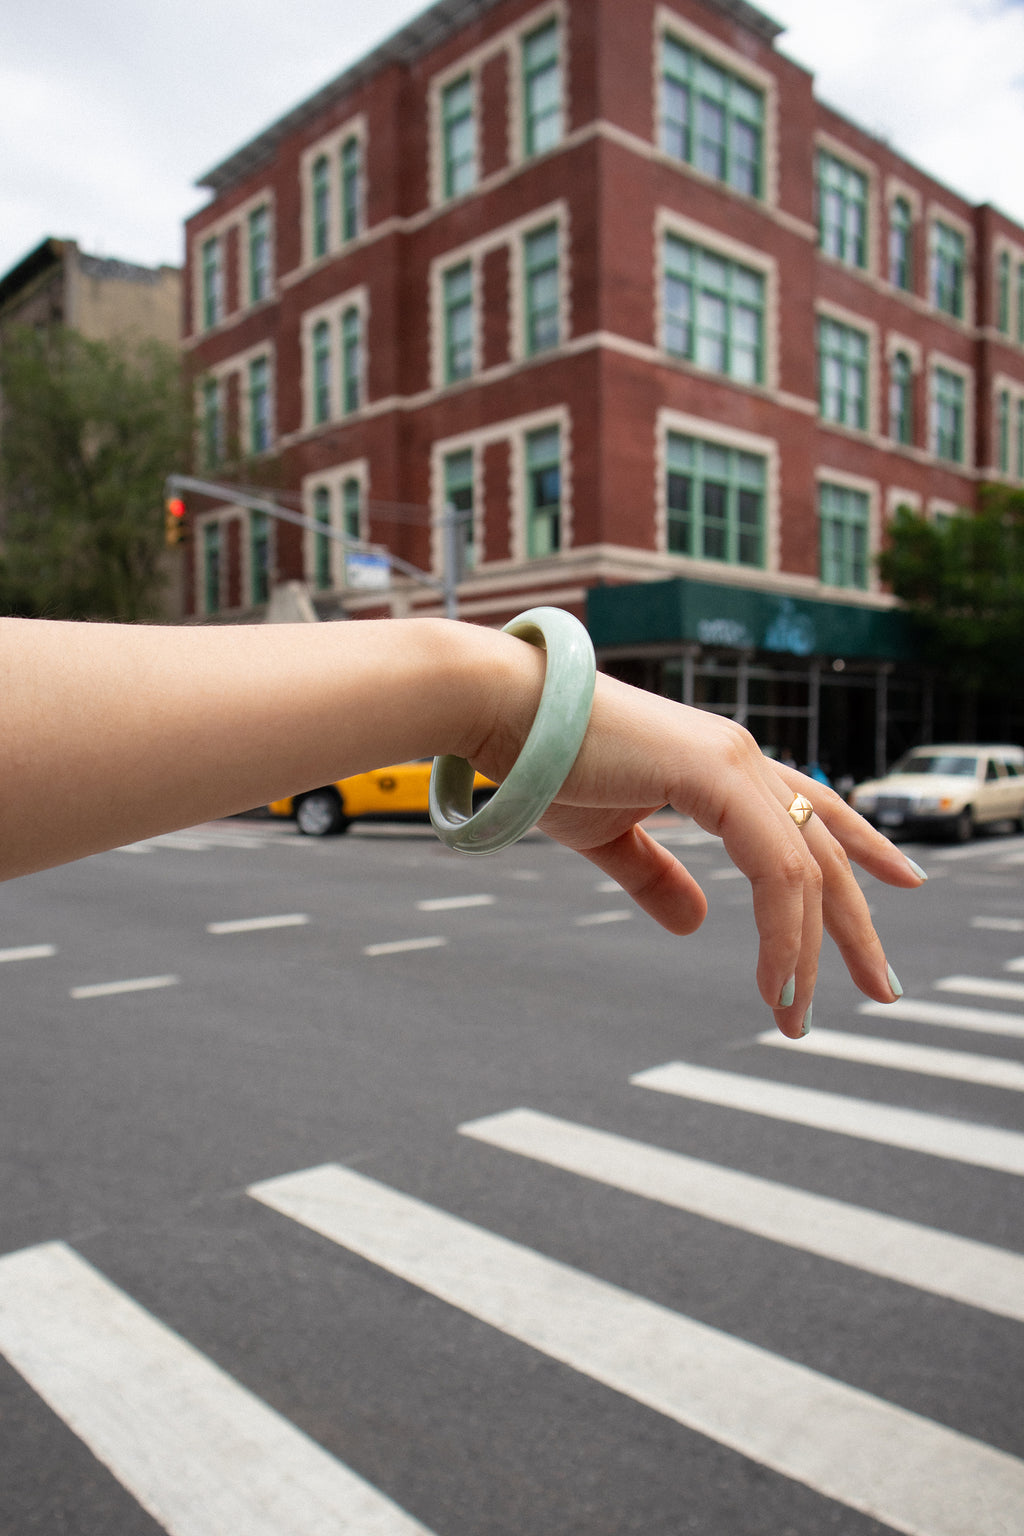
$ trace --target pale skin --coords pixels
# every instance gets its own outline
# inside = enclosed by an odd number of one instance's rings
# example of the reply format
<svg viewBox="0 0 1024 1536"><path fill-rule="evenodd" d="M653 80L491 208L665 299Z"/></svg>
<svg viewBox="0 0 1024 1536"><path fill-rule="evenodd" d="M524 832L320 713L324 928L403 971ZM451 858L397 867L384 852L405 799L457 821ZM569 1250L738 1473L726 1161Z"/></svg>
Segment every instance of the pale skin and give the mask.
<svg viewBox="0 0 1024 1536"><path fill-rule="evenodd" d="M0 879L14 878L166 831L245 810L383 764L454 752L499 781L509 770L534 718L543 682L545 656L531 644L480 626L422 619L300 625L172 628L0 619ZM923 881L916 867L827 788L765 758L750 735L731 721L637 690L599 673L591 722L576 764L541 826L551 837L586 856L665 929L683 936L697 929L708 910L704 894L685 867L638 824L666 804L721 838L729 856L751 883L759 944L756 987L784 1034L799 1038L811 1005L823 929L831 934L857 987L876 1002L895 1001L885 955L850 862L889 885L913 890ZM812 800L816 815L800 830L786 811L798 791Z"/></svg>

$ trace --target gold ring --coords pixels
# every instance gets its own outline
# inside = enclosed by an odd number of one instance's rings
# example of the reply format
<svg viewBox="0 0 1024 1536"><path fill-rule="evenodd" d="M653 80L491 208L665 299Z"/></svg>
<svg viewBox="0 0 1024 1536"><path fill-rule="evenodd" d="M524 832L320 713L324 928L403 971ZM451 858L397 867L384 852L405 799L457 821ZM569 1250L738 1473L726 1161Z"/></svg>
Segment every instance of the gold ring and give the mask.
<svg viewBox="0 0 1024 1536"><path fill-rule="evenodd" d="M797 794L787 809L787 813L798 827L803 829L814 814L813 806L809 800L801 794Z"/></svg>

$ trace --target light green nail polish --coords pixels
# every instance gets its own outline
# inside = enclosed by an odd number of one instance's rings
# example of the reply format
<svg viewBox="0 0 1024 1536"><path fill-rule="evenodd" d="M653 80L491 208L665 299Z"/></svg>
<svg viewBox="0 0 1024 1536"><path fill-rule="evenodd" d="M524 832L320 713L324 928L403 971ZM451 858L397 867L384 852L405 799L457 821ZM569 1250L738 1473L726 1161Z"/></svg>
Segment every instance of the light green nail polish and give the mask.
<svg viewBox="0 0 1024 1536"><path fill-rule="evenodd" d="M903 996L903 989L898 978L890 965L887 965L887 977L890 986L897 999Z"/></svg>
<svg viewBox="0 0 1024 1536"><path fill-rule="evenodd" d="M781 991L777 1007L781 1009L789 1008L793 1003L795 996L796 980L795 975L789 978L784 985Z"/></svg>
<svg viewBox="0 0 1024 1536"><path fill-rule="evenodd" d="M808 1008L803 1020L799 1038L802 1038L809 1033L811 1026L813 1011L813 1003Z"/></svg>
<svg viewBox="0 0 1024 1536"><path fill-rule="evenodd" d="M906 861L913 873L919 878L926 881L928 877L926 873L914 860L907 858Z"/></svg>

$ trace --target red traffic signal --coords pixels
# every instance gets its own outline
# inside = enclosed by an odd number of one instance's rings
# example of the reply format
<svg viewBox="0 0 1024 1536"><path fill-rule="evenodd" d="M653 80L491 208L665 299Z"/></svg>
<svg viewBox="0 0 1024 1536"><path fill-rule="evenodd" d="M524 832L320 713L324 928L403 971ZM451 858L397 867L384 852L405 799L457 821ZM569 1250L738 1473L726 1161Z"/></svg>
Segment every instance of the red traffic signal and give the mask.
<svg viewBox="0 0 1024 1536"><path fill-rule="evenodd" d="M165 504L165 541L168 547L173 547L180 543L185 535L185 527L186 507L184 502L180 497L168 498Z"/></svg>

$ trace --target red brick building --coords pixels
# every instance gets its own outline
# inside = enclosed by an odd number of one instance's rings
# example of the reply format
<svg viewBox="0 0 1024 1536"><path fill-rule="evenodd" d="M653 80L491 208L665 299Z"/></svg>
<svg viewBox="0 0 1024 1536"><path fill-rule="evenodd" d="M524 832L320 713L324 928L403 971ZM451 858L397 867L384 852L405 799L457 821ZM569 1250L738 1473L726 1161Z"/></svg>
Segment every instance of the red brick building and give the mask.
<svg viewBox="0 0 1024 1536"><path fill-rule="evenodd" d="M774 49L779 26L743 0L442 0L203 177L213 199L187 225L185 346L197 379L203 470L215 480L239 454L249 476L288 492L307 515L441 577L445 507L466 515L459 615L493 625L538 601L568 607L586 619L607 669L745 720L764 745L860 774L942 718L873 564L893 508L905 502L938 516L974 503L982 480L1024 481L1024 230L991 207L974 207L814 97L812 76ZM231 504L197 503L187 559L187 613L197 619L258 619L275 582L304 580L322 617L442 611L438 590L397 574L388 593L366 588L364 566L337 543Z"/></svg>

